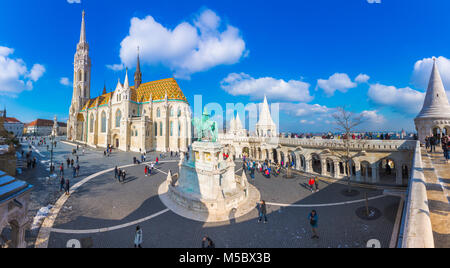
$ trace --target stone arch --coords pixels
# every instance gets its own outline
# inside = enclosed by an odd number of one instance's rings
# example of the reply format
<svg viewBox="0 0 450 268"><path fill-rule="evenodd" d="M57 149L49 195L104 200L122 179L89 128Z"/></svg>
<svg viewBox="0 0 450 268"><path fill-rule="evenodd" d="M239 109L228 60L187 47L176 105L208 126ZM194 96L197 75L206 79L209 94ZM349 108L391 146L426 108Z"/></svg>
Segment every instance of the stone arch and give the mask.
<svg viewBox="0 0 450 268"><path fill-rule="evenodd" d="M334 160L332 158L328 157L327 159L326 157L326 172L329 176L334 177L336 176L336 172L334 164Z"/></svg>
<svg viewBox="0 0 450 268"><path fill-rule="evenodd" d="M273 159L274 163L279 163L277 150L276 149L272 149Z"/></svg>
<svg viewBox="0 0 450 268"><path fill-rule="evenodd" d="M365 160L360 162L361 178L364 182L370 182L372 179L372 165L367 161Z"/></svg>
<svg viewBox="0 0 450 268"><path fill-rule="evenodd" d="M102 133L106 133L107 124L106 121L106 112L104 111L102 111L101 116L101 131Z"/></svg>
<svg viewBox="0 0 450 268"><path fill-rule="evenodd" d="M306 159L304 155L302 154L299 155L300 168L302 171L306 171Z"/></svg>
<svg viewBox="0 0 450 268"><path fill-rule="evenodd" d="M120 138L118 134L114 134L112 138L113 144L113 146L117 149L119 148L120 144Z"/></svg>
<svg viewBox="0 0 450 268"><path fill-rule="evenodd" d="M320 155L315 153L312 153L311 156L311 162L312 172L319 174L322 174L322 165Z"/></svg>
<svg viewBox="0 0 450 268"><path fill-rule="evenodd" d="M297 166L297 157L294 151L288 151L289 159L289 166L293 167L291 168L296 168Z"/></svg>
<svg viewBox="0 0 450 268"><path fill-rule="evenodd" d="M381 183L391 184L395 184L396 182L396 164L394 160L391 158L387 157L385 158L380 160L378 164L378 171L379 179Z"/></svg>
<svg viewBox="0 0 450 268"><path fill-rule="evenodd" d="M250 149L247 147L243 147L242 150L242 156L246 155L244 156L249 157L250 157Z"/></svg>

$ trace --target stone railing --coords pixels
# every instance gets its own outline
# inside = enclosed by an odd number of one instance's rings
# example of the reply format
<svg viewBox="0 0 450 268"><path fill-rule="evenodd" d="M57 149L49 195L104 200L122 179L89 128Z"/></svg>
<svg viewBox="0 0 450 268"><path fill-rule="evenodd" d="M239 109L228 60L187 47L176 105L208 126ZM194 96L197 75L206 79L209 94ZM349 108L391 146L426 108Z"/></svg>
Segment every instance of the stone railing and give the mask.
<svg viewBox="0 0 450 268"><path fill-rule="evenodd" d="M220 135L218 139L244 143L260 143L278 145L289 147L295 147L339 149L345 148L343 140L333 139L317 139L295 138L282 138L274 137L270 138L264 137L256 137L252 136L248 137L243 137L231 135ZM410 140L351 140L350 144L351 148L355 150L378 151L414 151L416 145L416 141Z"/></svg>
<svg viewBox="0 0 450 268"><path fill-rule="evenodd" d="M426 184L423 169L421 154L420 144L417 140L414 154L412 170L407 193L406 202L404 208L400 233L398 243L398 247L405 248L434 248L434 241L427 197Z"/></svg>

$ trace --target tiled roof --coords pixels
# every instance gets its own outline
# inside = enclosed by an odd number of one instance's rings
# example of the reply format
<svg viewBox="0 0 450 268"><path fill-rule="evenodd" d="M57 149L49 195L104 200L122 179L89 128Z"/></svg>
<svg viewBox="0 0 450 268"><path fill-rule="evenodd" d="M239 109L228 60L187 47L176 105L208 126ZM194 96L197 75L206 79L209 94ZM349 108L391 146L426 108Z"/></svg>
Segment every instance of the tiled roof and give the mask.
<svg viewBox="0 0 450 268"><path fill-rule="evenodd" d="M153 101L164 100L167 92L168 100L175 100L187 102L187 100L180 88L178 84L174 78L167 78L169 79L164 79L145 83L141 84L137 90L136 90L134 86L130 86L131 92L131 100L140 103L146 102L150 101L150 95L152 95ZM108 104L112 98L113 92L110 92L89 100L85 104L81 111L85 111L92 108Z"/></svg>
<svg viewBox="0 0 450 268"><path fill-rule="evenodd" d="M25 127L30 127L34 126L43 127L53 126L54 125L54 121L52 120L40 119L38 119L30 123L26 124L25 123ZM67 127L67 124L62 122L58 122L58 126L63 127Z"/></svg>
<svg viewBox="0 0 450 268"><path fill-rule="evenodd" d="M9 123L21 123L18 119L11 117L6 117L4 121L4 122Z"/></svg>
<svg viewBox="0 0 450 268"><path fill-rule="evenodd" d="M164 79L146 83L141 84L137 90L132 85L131 89L132 93L131 99L136 102L140 103L149 101L152 94L152 100L164 100L167 92L168 100L178 100L182 101L187 102L187 100L175 79L171 78L167 78L169 79Z"/></svg>

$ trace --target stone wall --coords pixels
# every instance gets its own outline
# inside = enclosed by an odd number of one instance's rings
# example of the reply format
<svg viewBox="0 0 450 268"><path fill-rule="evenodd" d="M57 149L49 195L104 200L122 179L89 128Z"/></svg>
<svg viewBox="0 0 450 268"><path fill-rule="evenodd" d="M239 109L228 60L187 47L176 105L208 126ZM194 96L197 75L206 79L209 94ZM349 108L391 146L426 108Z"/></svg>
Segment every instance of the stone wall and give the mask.
<svg viewBox="0 0 450 268"><path fill-rule="evenodd" d="M16 158L15 153L8 153L4 154L0 154L0 170L2 170L8 174L12 176L15 176L16 174Z"/></svg>

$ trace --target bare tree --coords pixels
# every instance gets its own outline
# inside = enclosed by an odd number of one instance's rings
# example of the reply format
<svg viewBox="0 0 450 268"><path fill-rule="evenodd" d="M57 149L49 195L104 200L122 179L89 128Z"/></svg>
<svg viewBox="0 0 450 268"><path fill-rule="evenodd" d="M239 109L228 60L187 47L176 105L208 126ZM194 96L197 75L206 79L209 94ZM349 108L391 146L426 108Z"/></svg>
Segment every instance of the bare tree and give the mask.
<svg viewBox="0 0 450 268"><path fill-rule="evenodd" d="M351 136L357 126L361 125L364 121L364 118L360 115L358 115L346 110L345 106L337 108L337 112L333 115L335 122L338 131L344 134L343 139L343 150L336 150L330 151L331 154L339 158L344 164L346 170L348 186L348 192L351 192L351 185L350 183L352 170L350 167L350 163L357 157L364 155L365 153L362 149L356 153L351 153L351 149L355 142L361 142L352 140Z"/></svg>

